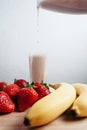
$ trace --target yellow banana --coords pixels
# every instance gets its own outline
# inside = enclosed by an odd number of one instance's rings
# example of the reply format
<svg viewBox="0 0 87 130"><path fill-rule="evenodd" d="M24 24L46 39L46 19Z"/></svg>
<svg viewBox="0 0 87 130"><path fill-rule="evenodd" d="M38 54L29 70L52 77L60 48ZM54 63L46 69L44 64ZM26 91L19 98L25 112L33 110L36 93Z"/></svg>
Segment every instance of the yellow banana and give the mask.
<svg viewBox="0 0 87 130"><path fill-rule="evenodd" d="M57 90L55 90L51 93L45 97L36 102L28 111L26 114L24 123L31 126L29 127L34 127L44 125L52 121L62 114L65 111L69 108L74 101L76 97L76 92L73 86L68 84L60 84L54 85L50 84L50 86L56 89Z"/></svg>
<svg viewBox="0 0 87 130"><path fill-rule="evenodd" d="M77 117L87 117L87 85L86 84L76 83L77 84L73 84L73 85L76 90L76 92L78 96L74 103L73 104L71 110L75 111Z"/></svg>

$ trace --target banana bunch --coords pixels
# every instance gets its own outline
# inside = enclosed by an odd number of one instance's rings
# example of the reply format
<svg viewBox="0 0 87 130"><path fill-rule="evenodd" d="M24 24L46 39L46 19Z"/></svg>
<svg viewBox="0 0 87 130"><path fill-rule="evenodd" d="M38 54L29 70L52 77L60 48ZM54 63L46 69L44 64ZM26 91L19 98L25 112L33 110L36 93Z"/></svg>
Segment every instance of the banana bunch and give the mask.
<svg viewBox="0 0 87 130"><path fill-rule="evenodd" d="M61 84L55 84L57 85L51 84L50 85L51 87L55 89L54 91L45 97L36 102L28 111L26 114L25 119L24 121L25 125L30 125L30 127L34 127L44 125L54 120L69 108L75 100L76 98L76 91L74 87L72 85L64 83L59 83Z"/></svg>
<svg viewBox="0 0 87 130"><path fill-rule="evenodd" d="M76 83L77 84L73 84L73 86L76 90L76 92L78 96L74 102L71 108L71 110L73 110L76 114L77 117L87 117L87 85L86 84Z"/></svg>

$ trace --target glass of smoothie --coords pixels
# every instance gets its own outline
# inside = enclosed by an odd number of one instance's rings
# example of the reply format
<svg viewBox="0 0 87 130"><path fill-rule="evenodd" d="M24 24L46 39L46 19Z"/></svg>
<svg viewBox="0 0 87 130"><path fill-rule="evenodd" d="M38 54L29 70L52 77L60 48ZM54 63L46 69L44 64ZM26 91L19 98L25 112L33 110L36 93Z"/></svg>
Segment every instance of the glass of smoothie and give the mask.
<svg viewBox="0 0 87 130"><path fill-rule="evenodd" d="M47 56L43 54L32 54L34 55L30 55L29 58L29 63L30 77L30 82L43 82L41 81L46 82L47 76Z"/></svg>

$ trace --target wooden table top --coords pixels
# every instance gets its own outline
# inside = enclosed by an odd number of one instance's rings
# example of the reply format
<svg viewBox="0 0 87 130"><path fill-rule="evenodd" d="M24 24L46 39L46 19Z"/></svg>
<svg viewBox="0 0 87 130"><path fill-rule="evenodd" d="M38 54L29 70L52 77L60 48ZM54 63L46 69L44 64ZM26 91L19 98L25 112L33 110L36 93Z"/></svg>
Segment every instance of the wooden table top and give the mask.
<svg viewBox="0 0 87 130"><path fill-rule="evenodd" d="M87 130L87 118L77 119L72 119L66 118L69 116L63 115L59 117L55 120L48 124L47 125L36 128L33 128L33 130ZM9 114L1 115L0 116L0 130L30 130L32 129L24 125L24 123L23 123L26 112L26 111L24 112L14 112Z"/></svg>

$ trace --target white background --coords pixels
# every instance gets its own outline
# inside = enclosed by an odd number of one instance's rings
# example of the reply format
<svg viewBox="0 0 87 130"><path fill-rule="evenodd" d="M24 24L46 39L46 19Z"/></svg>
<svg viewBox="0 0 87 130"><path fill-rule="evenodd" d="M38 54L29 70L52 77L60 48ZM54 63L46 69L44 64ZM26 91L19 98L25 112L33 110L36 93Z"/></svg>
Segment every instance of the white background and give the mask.
<svg viewBox="0 0 87 130"><path fill-rule="evenodd" d="M48 65L47 82L57 83L58 82L63 82L74 83L76 82L87 83L87 15L77 15L65 14L49 11L42 9L39 10L39 36L37 33L37 15L36 0L0 0L0 81L5 81L9 83L13 82L14 78L23 78L29 81L29 68L28 57L30 53L45 53L48 57ZM39 43L36 42L39 37Z"/></svg>

